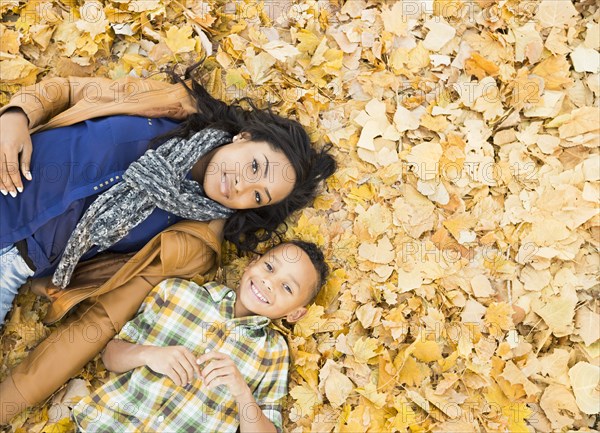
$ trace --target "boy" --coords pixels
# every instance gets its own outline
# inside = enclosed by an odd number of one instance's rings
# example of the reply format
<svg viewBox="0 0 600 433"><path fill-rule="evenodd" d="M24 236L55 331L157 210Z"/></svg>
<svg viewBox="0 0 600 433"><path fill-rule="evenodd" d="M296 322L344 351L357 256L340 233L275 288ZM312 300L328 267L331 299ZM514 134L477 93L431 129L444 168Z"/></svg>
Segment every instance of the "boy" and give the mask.
<svg viewBox="0 0 600 433"><path fill-rule="evenodd" d="M126 324L116 338L109 342L102 355L106 369L120 374L74 406L73 416L82 432L235 432L239 427L241 432L273 432L282 430L281 399L287 392L288 348L282 335L267 326L271 320L285 317L288 322L295 322L306 314L306 305L313 299L327 276L327 268L321 251L313 244L300 241L291 241L277 246L250 263L245 270L235 291L213 281L201 286L189 281L178 279L165 280L152 290L135 318Z"/></svg>

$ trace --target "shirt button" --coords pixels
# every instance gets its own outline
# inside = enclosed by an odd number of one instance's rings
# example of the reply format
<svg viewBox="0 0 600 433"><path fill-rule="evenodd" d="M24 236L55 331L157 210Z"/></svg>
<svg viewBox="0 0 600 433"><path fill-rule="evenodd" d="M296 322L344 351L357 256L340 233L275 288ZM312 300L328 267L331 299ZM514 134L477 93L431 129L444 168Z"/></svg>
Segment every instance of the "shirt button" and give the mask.
<svg viewBox="0 0 600 433"><path fill-rule="evenodd" d="M162 423L164 421L165 417L161 415L161 417L160 415L157 419L159 423Z"/></svg>
<svg viewBox="0 0 600 433"><path fill-rule="evenodd" d="M229 292L226 296L227 298L231 299L233 296L233 292Z"/></svg>
<svg viewBox="0 0 600 433"><path fill-rule="evenodd" d="M204 352L205 353L207 353L211 350L208 348L206 348Z"/></svg>

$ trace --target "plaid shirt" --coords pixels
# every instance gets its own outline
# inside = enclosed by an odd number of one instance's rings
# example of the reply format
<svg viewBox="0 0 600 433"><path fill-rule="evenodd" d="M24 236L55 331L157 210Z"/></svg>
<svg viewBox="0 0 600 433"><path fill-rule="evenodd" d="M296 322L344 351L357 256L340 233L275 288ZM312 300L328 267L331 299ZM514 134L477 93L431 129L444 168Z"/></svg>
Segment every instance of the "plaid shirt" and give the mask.
<svg viewBox="0 0 600 433"><path fill-rule="evenodd" d="M287 343L281 334L268 327L270 319L260 316L234 318L235 291L212 281L202 286L186 280L169 279L156 286L144 301L137 316L126 324L116 338L137 344L160 346L184 346L198 356L209 351L217 350L230 356L246 380L259 406L280 432L282 427L281 399L287 392L287 379L289 359ZM235 432L239 425L240 410L244 414L244 408L239 408L224 384L211 390L203 386L201 379L197 378L189 385L180 388L166 376L156 373L146 366L142 366L115 377L73 407L73 418L83 432L147 432ZM244 415L257 417L253 411Z"/></svg>

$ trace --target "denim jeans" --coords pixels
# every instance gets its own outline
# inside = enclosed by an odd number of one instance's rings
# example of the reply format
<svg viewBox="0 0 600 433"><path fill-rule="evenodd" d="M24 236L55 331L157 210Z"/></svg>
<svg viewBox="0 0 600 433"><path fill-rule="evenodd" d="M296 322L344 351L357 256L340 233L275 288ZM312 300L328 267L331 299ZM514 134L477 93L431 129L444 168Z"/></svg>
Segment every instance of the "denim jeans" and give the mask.
<svg viewBox="0 0 600 433"><path fill-rule="evenodd" d="M7 313L11 310L14 298L16 297L19 288L26 282L28 278L34 274L34 271L29 268L14 245L10 245L0 249L0 325L3 324Z"/></svg>

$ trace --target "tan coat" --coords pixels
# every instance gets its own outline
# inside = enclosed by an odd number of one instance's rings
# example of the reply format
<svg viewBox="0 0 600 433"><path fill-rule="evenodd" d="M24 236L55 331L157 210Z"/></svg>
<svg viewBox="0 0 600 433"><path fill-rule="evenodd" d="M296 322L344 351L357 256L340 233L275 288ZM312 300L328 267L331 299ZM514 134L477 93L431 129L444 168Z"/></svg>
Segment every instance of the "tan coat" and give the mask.
<svg viewBox="0 0 600 433"><path fill-rule="evenodd" d="M144 80L128 77L116 81L95 77L71 77L67 78L52 78L22 89L12 97L10 103L0 109L0 115L10 107L22 108L29 120L30 133L69 125L96 117L111 115L124 114L152 117L168 117L176 119L183 119L195 111L194 103L183 86L148 79ZM67 290L63 291L54 290L48 278L34 282L35 290L47 289L54 300L44 321L50 323L57 321L72 307L87 298L105 293L122 285L138 274L150 277L155 283L169 276L189 277L212 268L220 252L223 221L205 223L189 222L176 224L150 241L147 246L133 256L107 255L79 265ZM124 266L125 260L131 258Z"/></svg>
<svg viewBox="0 0 600 433"><path fill-rule="evenodd" d="M90 360L102 350L105 345L136 312L144 298L159 281L169 277L189 278L215 269L219 261L224 220L208 222L181 221L155 236L140 252L128 255L102 255L78 266L67 289L48 293L52 294L53 302L44 321L49 323L59 320L75 305L80 305L74 313L56 327L0 385L0 423L4 423L24 409L45 399L80 370ZM150 80L127 78L115 81L102 78L71 78L49 79L23 89L13 96L9 104L0 109L0 114L12 107L22 108L29 120L30 131L34 132L69 125L95 117L122 114L181 119L196 111L193 102L182 85L176 85ZM35 281L36 286L50 287L49 279Z"/></svg>

